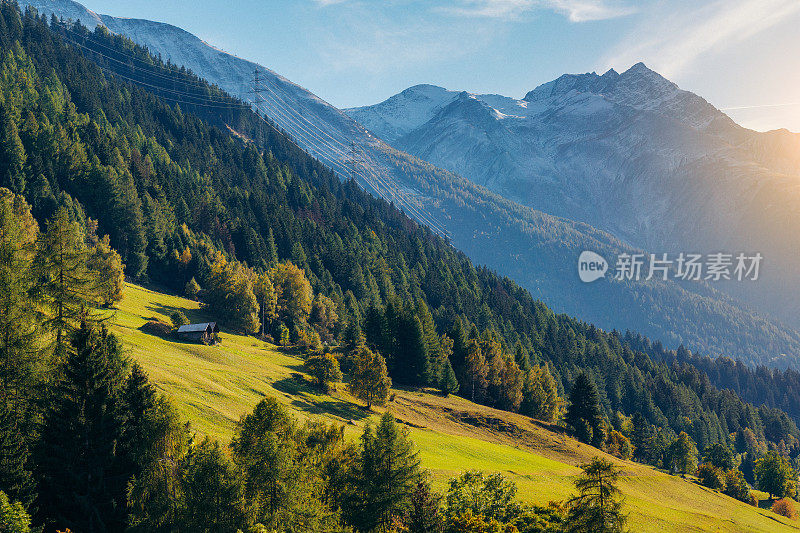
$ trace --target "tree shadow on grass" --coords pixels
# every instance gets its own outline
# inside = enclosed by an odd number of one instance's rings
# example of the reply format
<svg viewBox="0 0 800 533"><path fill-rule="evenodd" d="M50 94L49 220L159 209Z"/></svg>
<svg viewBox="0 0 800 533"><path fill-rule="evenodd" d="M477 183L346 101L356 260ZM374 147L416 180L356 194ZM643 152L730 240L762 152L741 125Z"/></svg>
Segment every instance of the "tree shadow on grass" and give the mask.
<svg viewBox="0 0 800 533"><path fill-rule="evenodd" d="M313 414L327 414L336 416L346 420L361 420L369 417L371 413L363 407L344 401L338 401L330 399L315 401L298 396L303 393L314 395L320 394L320 389L315 385L309 382L302 376L298 374L274 382L272 387L283 393L294 397L291 403L294 407Z"/></svg>
<svg viewBox="0 0 800 533"><path fill-rule="evenodd" d="M169 317L176 311L180 311L184 313L191 323L200 323L212 321L216 321L203 309L186 309L181 307L165 305L157 303L151 305L147 305L146 309L163 315Z"/></svg>

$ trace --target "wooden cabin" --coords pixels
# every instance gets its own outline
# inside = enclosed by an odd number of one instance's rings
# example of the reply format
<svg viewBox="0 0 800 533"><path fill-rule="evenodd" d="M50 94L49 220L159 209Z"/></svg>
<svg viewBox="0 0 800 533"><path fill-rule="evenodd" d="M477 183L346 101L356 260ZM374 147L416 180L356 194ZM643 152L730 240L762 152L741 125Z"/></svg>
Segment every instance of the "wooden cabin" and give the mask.
<svg viewBox="0 0 800 533"><path fill-rule="evenodd" d="M206 344L213 344L216 340L219 329L216 322L191 324L180 326L177 330L177 336L184 340L189 340Z"/></svg>

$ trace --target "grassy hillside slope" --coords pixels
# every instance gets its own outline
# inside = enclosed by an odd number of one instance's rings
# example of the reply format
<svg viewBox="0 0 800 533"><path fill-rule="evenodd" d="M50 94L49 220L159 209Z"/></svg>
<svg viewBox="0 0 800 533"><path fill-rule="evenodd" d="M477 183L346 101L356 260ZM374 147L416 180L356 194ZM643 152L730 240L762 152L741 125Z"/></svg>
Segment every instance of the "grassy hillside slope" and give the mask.
<svg viewBox="0 0 800 533"><path fill-rule="evenodd" d="M331 395L320 394L303 376L302 359L288 351L249 337L222 333L223 344L214 347L178 342L142 332L141 326L152 317L167 321L175 309L183 310L192 321L209 320L196 302L156 292L130 284L114 320L114 330L120 334L130 358L140 363L163 392L172 398L196 431L228 442L239 417L251 410L263 395L274 395L300 418L322 418L345 424L348 435L357 436L367 419L374 416L341 389ZM564 436L557 428L545 426L526 417L483 407L453 396L448 398L416 391L397 390L389 408L397 418L409 426L425 467L431 471L437 488L442 489L449 478L468 468L502 472L517 482L521 499L540 504L569 497L579 464L602 452ZM692 482L632 462L611 458L624 469L621 485L632 531L674 531L767 532L800 531L800 525L767 511L749 506Z"/></svg>

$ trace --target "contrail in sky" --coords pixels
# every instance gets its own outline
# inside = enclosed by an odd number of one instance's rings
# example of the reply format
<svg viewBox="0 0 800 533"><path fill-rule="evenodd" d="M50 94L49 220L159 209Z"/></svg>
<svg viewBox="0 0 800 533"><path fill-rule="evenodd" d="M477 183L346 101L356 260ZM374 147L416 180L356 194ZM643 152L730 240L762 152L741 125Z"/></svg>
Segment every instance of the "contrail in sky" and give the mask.
<svg viewBox="0 0 800 533"><path fill-rule="evenodd" d="M766 104L762 105L758 105L740 106L720 108L722 111L733 110L755 109L762 108L769 108L778 107L795 106L800 105L800 102L794 102L792 103Z"/></svg>

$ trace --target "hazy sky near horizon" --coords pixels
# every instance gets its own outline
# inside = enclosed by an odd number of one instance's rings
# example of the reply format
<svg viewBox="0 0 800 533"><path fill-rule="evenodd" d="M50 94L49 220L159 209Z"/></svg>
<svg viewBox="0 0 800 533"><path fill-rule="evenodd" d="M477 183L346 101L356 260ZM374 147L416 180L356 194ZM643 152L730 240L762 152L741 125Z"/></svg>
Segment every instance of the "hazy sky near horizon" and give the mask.
<svg viewBox="0 0 800 533"><path fill-rule="evenodd" d="M762 130L786 128L800 133L800 0L483 0L178 0L87 0L80 2L97 13L162 21L180 26L220 49L260 63L299 84L340 108L377 103L410 86L423 82L476 93L495 93L519 98L535 87L564 73L623 71L640 60L685 89L698 93L744 126Z"/></svg>

